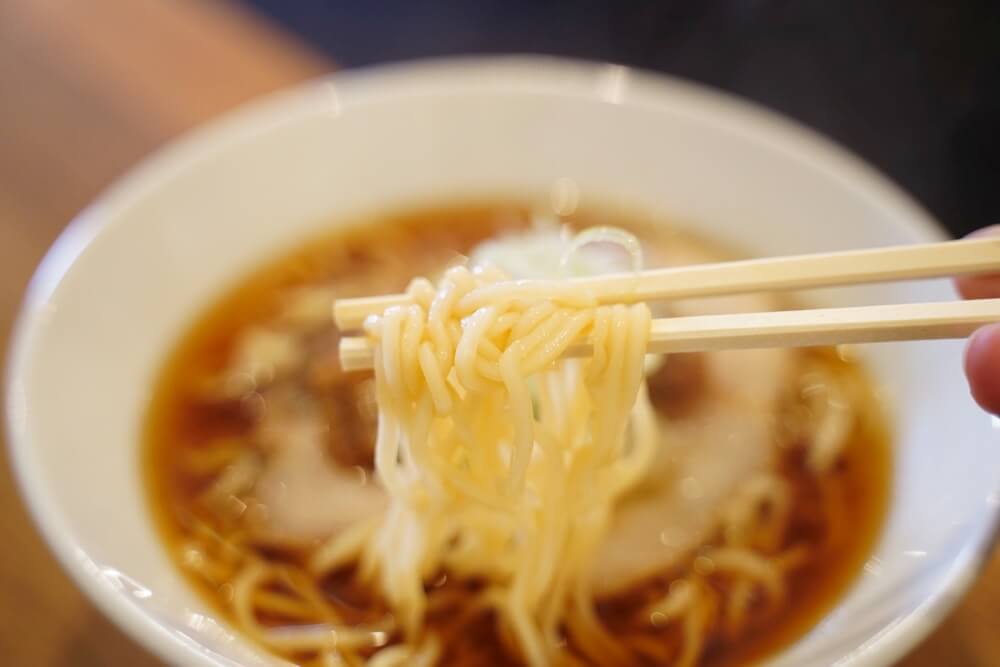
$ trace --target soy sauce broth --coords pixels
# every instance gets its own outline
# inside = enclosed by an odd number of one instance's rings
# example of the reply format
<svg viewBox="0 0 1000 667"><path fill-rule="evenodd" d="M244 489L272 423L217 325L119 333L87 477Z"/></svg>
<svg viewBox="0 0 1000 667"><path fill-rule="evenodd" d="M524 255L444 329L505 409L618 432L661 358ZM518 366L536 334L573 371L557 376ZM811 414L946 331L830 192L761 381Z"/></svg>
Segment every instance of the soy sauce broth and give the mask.
<svg viewBox="0 0 1000 667"><path fill-rule="evenodd" d="M432 208L374 219L307 243L268 264L233 287L198 317L168 356L158 379L144 428L143 469L150 506L166 548L193 585L222 616L233 622L225 581L208 581L185 566L185 544L194 530L209 526L224 544L234 526L218 520L199 500L210 479L204 474L193 474L183 463L186 457L225 437L238 445L251 434L254 408L245 401L205 401L203 383L224 369L242 332L275 316L287 291L315 284L341 284L340 297L402 290L411 277L448 262L455 255L502 231L523 227L530 219L530 206L490 202ZM735 641L713 635L698 665L717 667L750 664L783 649L807 632L834 606L855 579L876 543L886 512L890 488L891 450L884 421L870 393L838 464L823 483L837 492L839 520L844 523L838 544L823 551L791 576L784 605ZM488 616L457 630L448 630L449 614L427 619L444 633L449 647L443 665L517 665L505 652ZM780 472L794 490L796 511L787 540L808 543L815 538L815 517L828 510L818 481L808 473L800 455L791 450L780 462ZM679 572L672 571L597 606L604 622L614 633L641 636L645 629L627 611L636 601L658 596ZM352 401L345 398L331 414L344 441L330 453L340 461L351 460L370 474L368 430L352 412ZM378 598L345 575L323 582L322 591L356 619L372 616L364 608L382 611ZM864 369L841 351L826 348L805 350L798 353L839 373L863 379ZM595 221L660 235L665 233L639 218L597 211L573 217L571 222L585 225ZM364 374L349 377L337 376L327 387L307 373L300 379L303 391L347 395L368 379ZM309 544L297 550L250 547L253 555L300 572ZM314 350L334 355L339 335L331 323ZM303 664L313 664L314 655L292 656ZM458 591L472 583L448 583Z"/></svg>

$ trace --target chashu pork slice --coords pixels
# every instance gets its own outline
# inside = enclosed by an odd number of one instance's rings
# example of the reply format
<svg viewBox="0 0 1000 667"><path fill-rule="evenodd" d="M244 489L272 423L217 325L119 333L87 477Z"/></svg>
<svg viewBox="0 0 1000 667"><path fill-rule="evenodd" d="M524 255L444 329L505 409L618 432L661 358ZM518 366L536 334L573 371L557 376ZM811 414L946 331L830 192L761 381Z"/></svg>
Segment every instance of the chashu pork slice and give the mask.
<svg viewBox="0 0 1000 667"><path fill-rule="evenodd" d="M259 541L293 545L306 545L328 538L354 523L382 512L389 502L385 492L363 468L339 465L326 451L327 427L317 409L283 409L280 395L271 402L259 435L268 451L263 469L254 487L254 498L266 507L265 519L255 529L255 536Z"/></svg>

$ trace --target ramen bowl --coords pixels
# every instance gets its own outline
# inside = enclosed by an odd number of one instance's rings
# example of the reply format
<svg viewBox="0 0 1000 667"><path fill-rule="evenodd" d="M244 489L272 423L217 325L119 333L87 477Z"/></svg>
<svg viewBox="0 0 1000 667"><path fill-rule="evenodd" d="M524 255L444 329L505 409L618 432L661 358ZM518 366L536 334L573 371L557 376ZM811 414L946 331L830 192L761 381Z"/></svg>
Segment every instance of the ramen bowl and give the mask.
<svg viewBox="0 0 1000 667"><path fill-rule="evenodd" d="M10 449L21 490L41 531L67 571L98 606L135 639L169 663L201 666L274 664L277 660L234 632L187 583L163 548L148 505L140 469L141 427L157 373L169 349L195 315L259 263L345 221L403 207L470 198L566 197L620 204L763 256L942 240L942 230L904 194L857 159L805 129L752 105L693 85L616 66L517 58L437 61L338 74L256 103L172 144L132 171L76 219L48 253L30 285L14 337L6 386ZM996 423L972 405L961 373L959 341L896 344L858 348L889 411L895 448L890 510L880 540L853 586L814 629L768 661L773 666L890 665L932 629L963 594L989 551L1000 501L1000 450ZM814 305L876 304L952 298L948 283L926 281L811 292L805 297Z"/></svg>

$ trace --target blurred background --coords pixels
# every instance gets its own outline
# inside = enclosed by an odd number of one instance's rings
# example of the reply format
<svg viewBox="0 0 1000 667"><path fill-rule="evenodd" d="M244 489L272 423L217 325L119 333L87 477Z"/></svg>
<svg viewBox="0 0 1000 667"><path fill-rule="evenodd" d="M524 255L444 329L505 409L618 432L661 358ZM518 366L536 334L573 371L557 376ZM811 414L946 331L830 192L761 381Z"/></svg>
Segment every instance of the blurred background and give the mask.
<svg viewBox="0 0 1000 667"><path fill-rule="evenodd" d="M994 195L1000 173L1000 4L993 0L951 0L944 2L913 0L561 0L369 0L365 2L250 0L250 4L326 53L341 66L349 67L411 58L470 53L534 52L609 61L669 73L728 90L780 111L841 142L893 177L957 234L1000 219L1000 199Z"/></svg>
<svg viewBox="0 0 1000 667"><path fill-rule="evenodd" d="M532 52L610 61L668 73L731 91L795 118L852 149L906 189L957 236L1000 219L1000 2L993 0L481 0L0 0L0 344L5 350L17 305L35 264L65 224L116 176L168 139L248 99L339 68L449 54ZM18 498L5 457L0 460L0 520L6 541L0 555L0 654L8 665L154 665L158 664L104 620L68 582L34 532ZM995 629L1000 607L1000 558L995 558L980 581L941 629L901 663L905 667L1000 666L1000 637Z"/></svg>

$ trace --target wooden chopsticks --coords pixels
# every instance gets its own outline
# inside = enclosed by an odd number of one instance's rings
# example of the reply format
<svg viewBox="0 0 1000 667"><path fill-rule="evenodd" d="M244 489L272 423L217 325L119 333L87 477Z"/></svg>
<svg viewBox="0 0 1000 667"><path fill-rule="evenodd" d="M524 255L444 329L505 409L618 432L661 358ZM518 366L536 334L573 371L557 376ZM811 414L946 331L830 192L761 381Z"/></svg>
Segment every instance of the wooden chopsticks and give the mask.
<svg viewBox="0 0 1000 667"><path fill-rule="evenodd" d="M628 303L777 290L785 290L949 276L1000 271L1000 239L994 238L688 266L632 273L577 278L566 281L518 281L534 294L546 285L558 285L563 292L567 282L595 296L599 303ZM964 337L983 324L1000 321L1000 298L975 301L892 305L656 319L652 322L649 352L661 353L778 346L802 346ZM358 328L366 315L383 313L387 307L409 303L405 294L341 300L334 304L335 321L343 329ZM372 349L365 338L343 338L340 346L341 361L345 371L372 366ZM586 344L570 349L572 355L588 354Z"/></svg>
<svg viewBox="0 0 1000 667"><path fill-rule="evenodd" d="M765 291L787 290L951 276L1000 270L1000 237L806 255L779 257L648 270L638 273L602 275L568 279L559 283L573 285L594 295L600 303L628 303L679 299ZM368 315L382 313L390 306L408 304L410 299L404 294L338 300L334 305L334 320L342 331L358 329ZM546 281L520 281L527 286L536 286Z"/></svg>
<svg viewBox="0 0 1000 667"><path fill-rule="evenodd" d="M980 327L1000 320L1000 298L982 300L786 311L656 319L652 321L648 351L655 354L772 347L799 347L840 344L957 338L964 338ZM361 337L347 337L340 341L340 357L343 370L348 371L370 368L373 362L373 350L368 340ZM591 351L588 344L570 347L565 356L585 356Z"/></svg>

